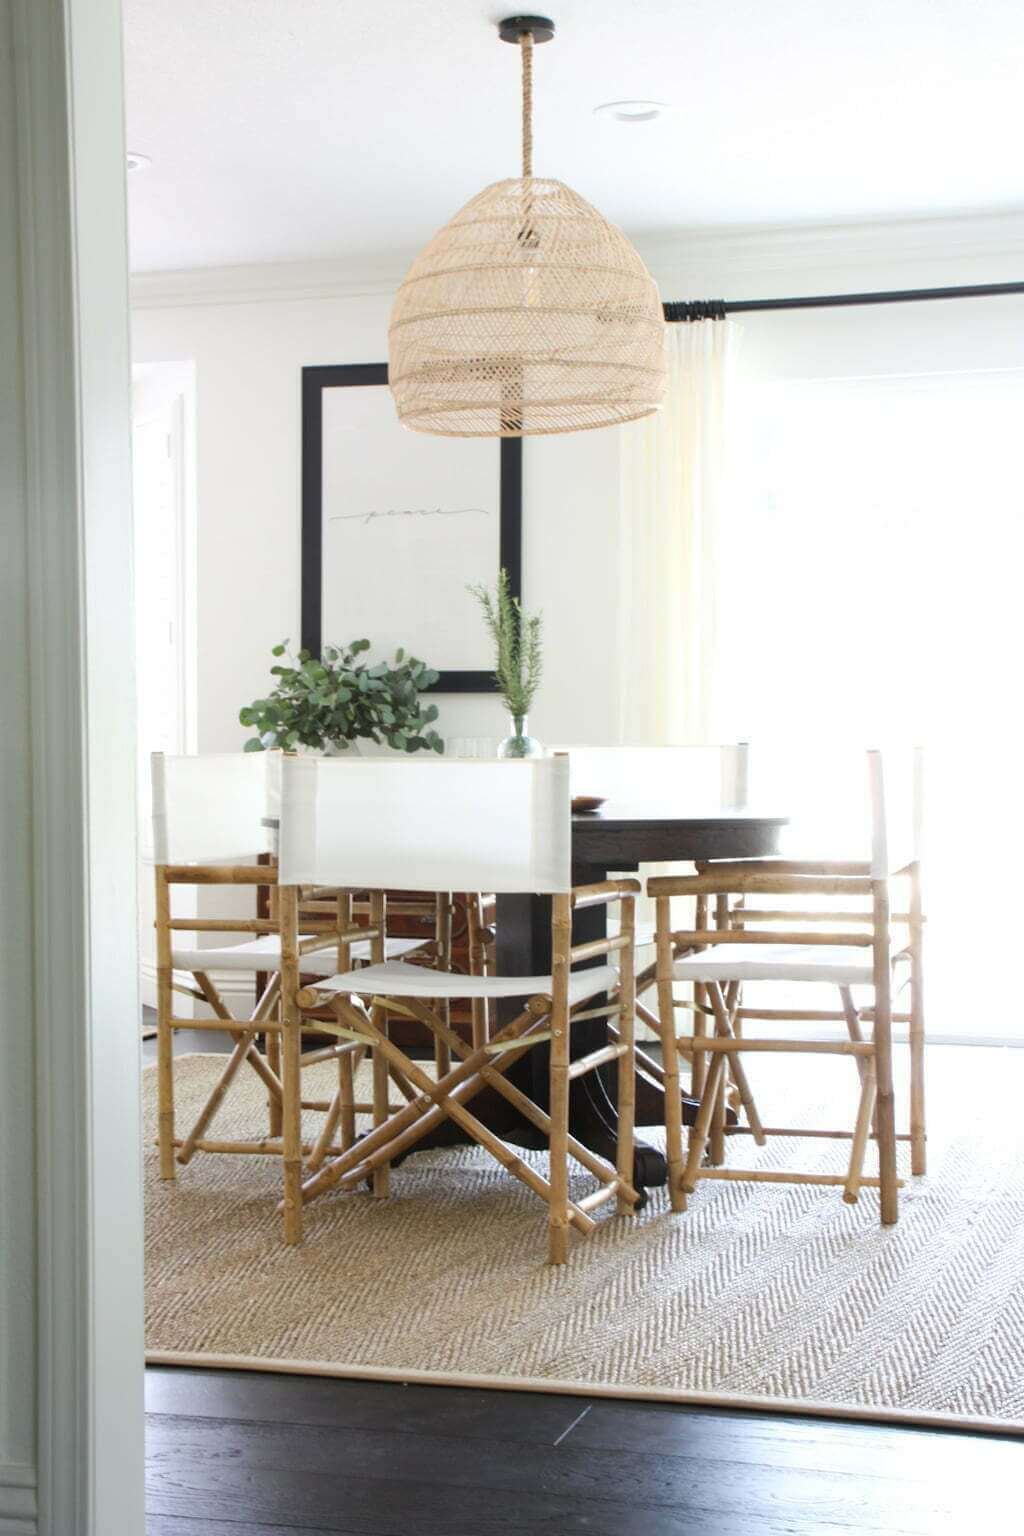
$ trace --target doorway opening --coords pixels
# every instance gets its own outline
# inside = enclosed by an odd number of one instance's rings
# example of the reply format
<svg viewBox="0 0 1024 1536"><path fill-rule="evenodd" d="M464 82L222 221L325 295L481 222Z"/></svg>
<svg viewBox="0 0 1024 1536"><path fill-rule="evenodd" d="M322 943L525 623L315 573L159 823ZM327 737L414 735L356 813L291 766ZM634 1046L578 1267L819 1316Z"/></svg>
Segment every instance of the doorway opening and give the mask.
<svg viewBox="0 0 1024 1536"><path fill-rule="evenodd" d="M132 401L133 497L139 844L139 944L140 990L145 1019L156 1006L156 967L153 882L150 863L151 827L150 757L154 752L183 753L196 751L196 492L195 447L196 393L194 363L180 362L138 364L133 370Z"/></svg>

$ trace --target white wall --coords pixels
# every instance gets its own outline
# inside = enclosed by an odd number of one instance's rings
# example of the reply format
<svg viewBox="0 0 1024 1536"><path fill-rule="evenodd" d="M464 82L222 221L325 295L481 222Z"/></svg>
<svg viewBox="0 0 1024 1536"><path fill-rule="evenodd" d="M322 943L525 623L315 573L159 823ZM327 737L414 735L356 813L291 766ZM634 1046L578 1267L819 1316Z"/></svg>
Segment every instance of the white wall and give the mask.
<svg viewBox="0 0 1024 1536"><path fill-rule="evenodd" d="M236 710L266 685L269 647L299 628L300 371L303 365L384 360L387 314L403 261L391 256L369 276L328 263L144 276L133 285L135 362L195 359L198 385L198 749L233 749L245 738ZM616 740L617 679L618 429L526 441L524 461L524 598L546 616L546 676L530 724L541 740L605 742ZM1024 277L1024 218L915 221L888 226L689 235L685 232L643 247L666 298L770 296L1007 280ZM497 699L480 696L441 699L441 729L449 735L502 735L503 719ZM866 345L892 330L892 309L860 309Z"/></svg>

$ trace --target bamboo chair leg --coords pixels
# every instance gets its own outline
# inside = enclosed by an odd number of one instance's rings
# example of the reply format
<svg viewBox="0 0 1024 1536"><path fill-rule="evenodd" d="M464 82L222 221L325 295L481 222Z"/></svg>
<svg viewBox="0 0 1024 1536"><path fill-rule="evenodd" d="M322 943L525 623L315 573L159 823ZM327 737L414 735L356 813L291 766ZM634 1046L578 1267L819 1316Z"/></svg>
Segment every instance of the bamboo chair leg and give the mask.
<svg viewBox="0 0 1024 1536"><path fill-rule="evenodd" d="M449 970L451 965L452 907L452 893L444 892L435 895L435 935L438 970ZM451 1062L450 1051L446 1041L440 1035L434 1035L434 1057L437 1076L442 1077L450 1070ZM446 1023L450 1022L450 1000L440 1000L439 1006Z"/></svg>
<svg viewBox="0 0 1024 1536"><path fill-rule="evenodd" d="M694 1191L700 1170L700 1164L708 1138L712 1117L724 1079L725 1069L725 1053L716 1053L708 1070L703 1094L695 1123L692 1129L686 1167L683 1174L682 1187L687 1195Z"/></svg>
<svg viewBox="0 0 1024 1536"><path fill-rule="evenodd" d="M482 904L479 894L475 893L467 898L467 910L470 974L476 976L486 975L486 950L483 935L483 923ZM475 998L471 1001L472 1043L475 1049L485 1045L489 1038L489 1020L487 999Z"/></svg>
<svg viewBox="0 0 1024 1536"><path fill-rule="evenodd" d="M555 1266L567 1261L569 1240L568 1151L570 1028L567 996L571 934L571 908L568 896L559 895L553 898L552 934L553 938L553 991L551 1020L549 1110L551 1119L549 1138L549 1231L548 1262Z"/></svg>
<svg viewBox="0 0 1024 1536"><path fill-rule="evenodd" d="M727 1057L729 1074L735 1085L756 1145L764 1146L767 1140L741 1057L731 1054ZM710 991L719 1034L725 1036L736 1036L733 1015L738 1004L738 988L730 993L729 998L724 998L720 986L716 984Z"/></svg>
<svg viewBox="0 0 1024 1536"><path fill-rule="evenodd" d="M920 870L915 864L911 877L911 902L910 949L911 957L909 1042L910 1046L910 1109L911 1171L914 1176L924 1175L927 1169L925 1087L925 1033L922 912Z"/></svg>
<svg viewBox="0 0 1024 1536"><path fill-rule="evenodd" d="M621 935L628 942L621 952L620 981L619 1043L626 1048L617 1062L617 1172L623 1185L633 1185L636 1074L635 1051L635 900L627 896L621 904ZM634 1215L636 1203L621 1188L617 1198L617 1210L620 1215Z"/></svg>
<svg viewBox="0 0 1024 1536"><path fill-rule="evenodd" d="M390 1100L388 1060L381 1050L374 1048L371 1053L373 1122L375 1130L388 1121ZM370 923L379 936L371 942L371 963L381 963L386 957L386 900L383 892L377 891L370 894ZM371 1182L372 1194L375 1199L387 1199L390 1192L390 1162L384 1162L374 1170ZM388 1035L387 1010L375 1004L370 1010L370 1018L378 1033L386 1039Z"/></svg>
<svg viewBox="0 0 1024 1536"><path fill-rule="evenodd" d="M877 1087L875 1123L878 1143L881 1223L894 1226L898 1219L898 1190L894 1093L892 1068L891 1015L891 979L887 945L876 945L874 957L874 1007L873 1030L874 1057ZM876 934L888 934L890 919L888 894L884 882L873 881L873 915Z"/></svg>
<svg viewBox="0 0 1024 1536"><path fill-rule="evenodd" d="M288 1246L301 1243L303 1222L302 1193L301 1084L301 1051L300 1014L297 1002L298 976L297 937L298 926L297 889L293 886L279 888L281 922L282 978L281 1014L282 1156L284 1241Z"/></svg>
<svg viewBox="0 0 1024 1536"><path fill-rule="evenodd" d="M725 1163L726 1090L728 1073L724 1072L721 1076L719 1090L714 1103L711 1118L707 1157L710 1166L719 1167Z"/></svg>
<svg viewBox="0 0 1024 1536"><path fill-rule="evenodd" d="M297 1019L287 1020L282 1032L282 1135L284 1198L284 1239L286 1244L295 1245L301 1243L303 1226L301 1193L302 1173L300 1036Z"/></svg>
<svg viewBox="0 0 1024 1536"><path fill-rule="evenodd" d="M845 985L838 988L850 1040L860 1043L864 1040L859 1014L853 1000L851 986ZM865 1058L859 1057L854 1058L862 1084L867 1074L868 1064Z"/></svg>
<svg viewBox="0 0 1024 1536"><path fill-rule="evenodd" d="M170 919L170 895L164 869L161 865L156 871L156 928L158 969L157 980L157 1014L158 1131L160 1174L162 1180L173 1181L176 1175L175 1156L175 1123L173 1069L173 1031L169 1022L173 1014L173 979Z"/></svg>
<svg viewBox="0 0 1024 1536"><path fill-rule="evenodd" d="M389 1115L389 1088L390 1078L387 1059L380 1050L374 1049L372 1053L373 1121L375 1129L385 1124ZM372 1180L372 1194L377 1199L387 1199L390 1192L390 1165L385 1163L374 1169ZM375 1024L383 1033L387 1033L387 1021L384 1009L375 1007L371 1015Z"/></svg>
<svg viewBox="0 0 1024 1536"><path fill-rule="evenodd" d="M725 1004L729 1022L730 1033L735 1037L742 1035L742 1024L737 1017L739 1008L740 986L739 982L730 982L725 989ZM726 1078L733 1086L726 1091L726 1103L731 1110L738 1111L743 1105L742 1095L739 1090L735 1068L738 1062L746 1075L739 1058L729 1057Z"/></svg>
<svg viewBox="0 0 1024 1536"><path fill-rule="evenodd" d="M340 1083L326 1115L319 1135L307 1160L307 1171L314 1172L321 1167L332 1144L333 1137L342 1113L342 1087ZM339 1059L339 1076L342 1061L348 1059L343 1057Z"/></svg>
<svg viewBox="0 0 1024 1536"><path fill-rule="evenodd" d="M869 1059L866 1064L867 1068L863 1078L851 1148L847 1180L844 1190L843 1198L846 1203L855 1204L858 1199L867 1143L869 1136L876 1096L876 1085L873 1066Z"/></svg>
<svg viewBox="0 0 1024 1536"><path fill-rule="evenodd" d="M160 1176L162 1180L173 1181L176 1175L175 1158L175 1118L173 1072L173 1030L167 1021L172 1014L170 976L168 970L166 983L161 970L158 980L157 1070L158 1074L158 1125Z"/></svg>
<svg viewBox="0 0 1024 1536"><path fill-rule="evenodd" d="M656 927L658 1008L664 1080L667 1178L671 1207L676 1212L686 1210L686 1199L682 1186L684 1164L682 1134L682 1112L672 975L670 898L658 897L656 901Z"/></svg>
<svg viewBox="0 0 1024 1536"><path fill-rule="evenodd" d="M706 1056L698 1050L694 1050L692 1058L691 1071L691 1096L702 1099L707 1070ZM693 1033L695 1037L706 1034L705 1016L700 1009L707 1005L706 989L702 983L695 983L693 987L694 1017ZM707 926L707 897L698 894L695 906L695 925L698 930L705 930Z"/></svg>
<svg viewBox="0 0 1024 1536"><path fill-rule="evenodd" d="M722 1166L725 1161L726 1092L728 1076L728 1071L722 1073L721 1085L713 1108L708 1155L710 1166ZM720 894L715 897L715 928L724 929L729 926L729 900L727 896ZM710 995L713 1009L722 999L721 987L718 983L705 989L705 996Z"/></svg>
<svg viewBox="0 0 1024 1536"><path fill-rule="evenodd" d="M340 1140L343 1149L347 1150L354 1145L356 1137L356 1129L354 1105L354 1077L356 1064L352 1053L347 1053L339 1058Z"/></svg>
<svg viewBox="0 0 1024 1536"><path fill-rule="evenodd" d="M266 1034L266 1046L265 1053L267 1065L279 1081L281 1076L281 1038L279 1030L268 1030ZM269 1133L271 1137L279 1137L282 1132L282 1107L280 1098L272 1092L268 1092L268 1117Z"/></svg>

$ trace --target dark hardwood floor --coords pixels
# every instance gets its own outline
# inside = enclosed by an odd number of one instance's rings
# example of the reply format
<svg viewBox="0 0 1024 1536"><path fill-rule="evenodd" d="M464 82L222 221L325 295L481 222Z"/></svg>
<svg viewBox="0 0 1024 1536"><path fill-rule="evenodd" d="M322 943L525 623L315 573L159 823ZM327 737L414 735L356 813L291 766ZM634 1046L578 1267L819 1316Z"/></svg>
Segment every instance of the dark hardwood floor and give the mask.
<svg viewBox="0 0 1024 1536"><path fill-rule="evenodd" d="M343 1536L854 1536L948 1536L1020 1527L1024 1442L1001 1437L561 1396L239 1373L152 1368L147 1372L148 1536L298 1536L311 1531Z"/></svg>

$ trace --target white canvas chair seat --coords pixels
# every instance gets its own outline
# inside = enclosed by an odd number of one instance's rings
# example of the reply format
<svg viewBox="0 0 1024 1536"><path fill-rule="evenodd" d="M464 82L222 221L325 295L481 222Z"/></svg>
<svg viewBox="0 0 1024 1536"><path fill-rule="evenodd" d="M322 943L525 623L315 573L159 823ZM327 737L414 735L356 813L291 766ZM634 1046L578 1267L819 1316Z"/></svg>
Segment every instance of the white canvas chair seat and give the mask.
<svg viewBox="0 0 1024 1536"><path fill-rule="evenodd" d="M672 970L674 980L701 983L755 982L776 980L830 983L843 986L870 985L873 977L871 948L796 945L730 944L715 946L702 952L675 961Z"/></svg>
<svg viewBox="0 0 1024 1536"><path fill-rule="evenodd" d="M176 969L194 972L233 970L253 972L274 972L281 968L281 947L278 935L268 934L247 942L215 948L193 949L174 949L171 960ZM336 947L332 944L325 949L301 955L299 961L300 970L306 974L321 976L334 975L337 963ZM422 948L427 939L393 937L387 939L387 954L389 958L398 958ZM370 941L360 940L350 943L350 955L353 960L369 960L371 950Z"/></svg>
<svg viewBox="0 0 1024 1536"><path fill-rule="evenodd" d="M338 975L316 988L317 992L352 993L387 997L460 998L524 998L552 995L553 979L551 975L519 977L470 976L433 970L393 961ZM599 993L619 987L618 971L609 965L570 973L569 981L569 1005L573 1006Z"/></svg>

